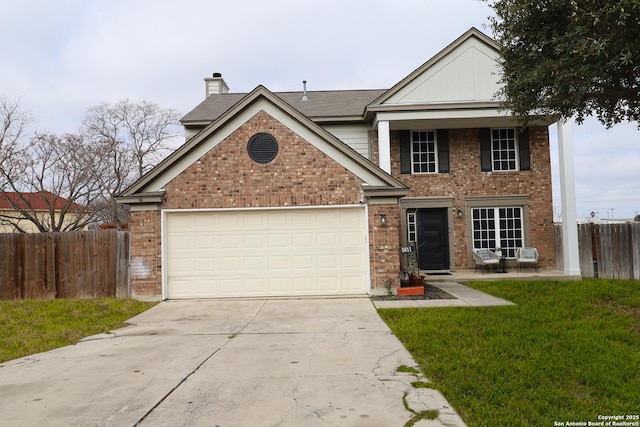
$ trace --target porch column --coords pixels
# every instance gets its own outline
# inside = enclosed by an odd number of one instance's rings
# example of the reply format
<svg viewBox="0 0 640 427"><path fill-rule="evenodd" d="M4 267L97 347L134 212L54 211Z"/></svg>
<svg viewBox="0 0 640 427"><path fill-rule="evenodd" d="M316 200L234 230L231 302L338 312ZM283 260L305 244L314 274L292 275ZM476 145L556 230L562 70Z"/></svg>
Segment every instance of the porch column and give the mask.
<svg viewBox="0 0 640 427"><path fill-rule="evenodd" d="M563 250L564 264L564 273L568 275L581 276L579 257L576 206L575 185L574 160L572 133L572 121L557 122L561 194L562 216Z"/></svg>
<svg viewBox="0 0 640 427"><path fill-rule="evenodd" d="M389 121L379 121L378 124L378 153L379 167L383 170L389 174L391 174L390 144L390 132Z"/></svg>

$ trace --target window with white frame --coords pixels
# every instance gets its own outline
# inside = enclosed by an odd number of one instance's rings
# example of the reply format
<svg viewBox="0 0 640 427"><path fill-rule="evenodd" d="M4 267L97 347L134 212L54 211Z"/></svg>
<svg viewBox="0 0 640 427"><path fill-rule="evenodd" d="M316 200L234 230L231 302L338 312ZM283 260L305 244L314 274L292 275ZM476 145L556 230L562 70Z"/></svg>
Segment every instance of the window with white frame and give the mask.
<svg viewBox="0 0 640 427"><path fill-rule="evenodd" d="M516 140L515 129L511 128L506 128L502 129L491 129L491 136L492 157L493 171L513 171L518 170L518 163L517 158L518 150Z"/></svg>
<svg viewBox="0 0 640 427"><path fill-rule="evenodd" d="M416 217L416 213L412 212L408 213L407 214L407 222L408 242L411 243L415 243L417 239Z"/></svg>
<svg viewBox="0 0 640 427"><path fill-rule="evenodd" d="M437 152L435 131L413 131L411 134L411 145L412 173L435 173L438 171L437 160Z"/></svg>
<svg viewBox="0 0 640 427"><path fill-rule="evenodd" d="M524 228L521 207L509 207L489 208L472 208L472 219L473 245L474 249L485 248L493 250L500 247L506 258L514 258L516 249L524 246Z"/></svg>

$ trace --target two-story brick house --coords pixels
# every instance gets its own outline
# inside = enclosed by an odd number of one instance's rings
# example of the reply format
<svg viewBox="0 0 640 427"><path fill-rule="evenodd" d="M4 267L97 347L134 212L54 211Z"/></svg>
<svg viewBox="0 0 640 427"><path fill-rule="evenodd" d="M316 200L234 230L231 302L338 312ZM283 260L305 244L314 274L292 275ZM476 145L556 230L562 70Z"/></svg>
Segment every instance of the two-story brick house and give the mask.
<svg viewBox="0 0 640 427"><path fill-rule="evenodd" d="M376 90L308 91L273 93L261 85L249 93L231 93L219 73L206 80L206 99L182 119L187 142L121 195L119 202L131 205L132 288L135 295L149 294L172 298L317 295L384 293L388 286L398 287L403 264L400 248L409 244L417 245L419 268L427 273L473 268L472 248L502 248L510 261L517 247L537 246L542 268L555 266L555 256L548 126L554 119L542 119L523 130L494 97L499 87L498 47L492 39L473 28L390 89Z"/></svg>

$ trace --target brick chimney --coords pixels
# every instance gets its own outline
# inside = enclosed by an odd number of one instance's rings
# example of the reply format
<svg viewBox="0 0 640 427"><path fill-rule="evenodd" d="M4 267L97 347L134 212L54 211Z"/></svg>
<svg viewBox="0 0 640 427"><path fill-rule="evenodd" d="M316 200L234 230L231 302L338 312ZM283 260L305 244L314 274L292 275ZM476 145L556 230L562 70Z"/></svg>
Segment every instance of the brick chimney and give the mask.
<svg viewBox="0 0 640 427"><path fill-rule="evenodd" d="M213 73L212 77L208 77L204 79L206 87L206 97L213 94L225 94L229 92L229 88L223 78L221 73Z"/></svg>

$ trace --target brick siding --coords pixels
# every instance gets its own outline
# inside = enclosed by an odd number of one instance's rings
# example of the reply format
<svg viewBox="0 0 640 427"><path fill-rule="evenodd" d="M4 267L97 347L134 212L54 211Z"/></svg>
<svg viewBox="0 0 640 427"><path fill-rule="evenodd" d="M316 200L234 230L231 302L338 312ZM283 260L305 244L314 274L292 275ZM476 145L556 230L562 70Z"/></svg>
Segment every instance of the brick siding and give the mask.
<svg viewBox="0 0 640 427"><path fill-rule="evenodd" d="M359 203L361 195L361 180L353 174L262 110L189 167L165 186L166 199L162 209L236 208L290 206L310 206L352 204ZM132 289L135 295L161 294L161 273L160 216L159 212L132 212L132 260L139 265L133 267L140 272L132 275ZM247 154L247 144L251 136L259 132L266 132L275 137L279 144L278 154L272 162L265 164L255 163Z"/></svg>
<svg viewBox="0 0 640 427"><path fill-rule="evenodd" d="M452 197L454 210L460 209L465 211L465 198L483 196L527 195L529 199L530 240L526 243L538 249L540 257L540 266L546 268L555 268L555 252L552 197L551 169L548 131L546 127L531 127L529 132L531 171L497 172L481 172L480 164L479 129L449 129L449 145L450 173L412 175L400 173L400 153L399 131L391 132L391 174L412 189L407 197ZM455 235L453 239L455 264L459 268L472 268L466 218L460 219L454 218L452 226ZM374 152L372 156L377 159L377 137L374 133L371 147Z"/></svg>
<svg viewBox="0 0 640 427"><path fill-rule="evenodd" d="M260 112L166 185L166 201L160 208L173 209L269 207L279 206L309 206L359 203L361 195L361 180L265 112ZM465 198L481 196L527 195L529 200L530 240L526 243L539 249L541 267L554 268L555 257L549 141L547 127L537 127L530 130L531 171L499 172L480 172L479 129L453 129L449 130L450 174L404 175L400 173L399 154L399 132L391 133L392 175L410 187L409 197L452 197L454 210L465 208ZM401 233L400 224L400 209L398 204L371 204L368 211L372 293L384 293L386 285L399 286ZM161 294L161 276L160 211L131 213L132 249L132 290L135 296ZM250 159L246 149L249 138L259 132L268 132L279 141L279 152L273 162L259 164ZM452 226L455 264L459 269L471 267L467 218L454 218ZM377 135L371 132L371 159L377 159ZM380 214L387 215L388 225L380 225Z"/></svg>
<svg viewBox="0 0 640 427"><path fill-rule="evenodd" d="M400 212L397 204L375 204L369 206L368 216L369 220L369 247L371 267L371 280L372 294L377 295L384 294L387 290L387 286L397 288L400 284L400 272L401 268L400 247ZM381 225L381 215L386 215L387 221L387 225Z"/></svg>

